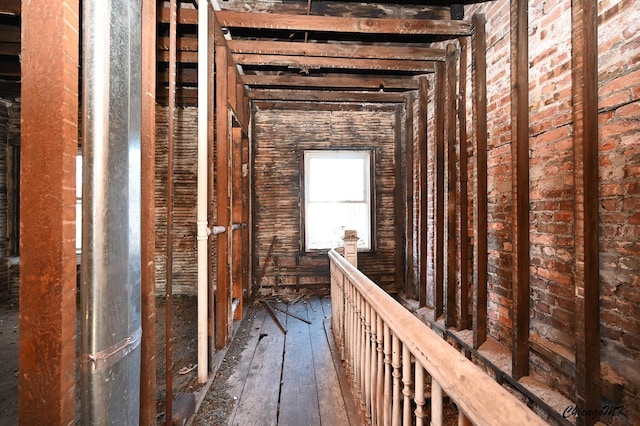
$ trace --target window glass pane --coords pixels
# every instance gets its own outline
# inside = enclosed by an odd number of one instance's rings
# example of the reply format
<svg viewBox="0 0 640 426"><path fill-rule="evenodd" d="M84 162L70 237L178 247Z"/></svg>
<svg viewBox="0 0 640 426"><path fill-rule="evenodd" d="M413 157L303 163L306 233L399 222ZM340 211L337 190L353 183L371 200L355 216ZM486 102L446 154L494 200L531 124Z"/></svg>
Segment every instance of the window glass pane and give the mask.
<svg viewBox="0 0 640 426"><path fill-rule="evenodd" d="M359 237L358 248L371 249L370 162L371 151L328 151L308 151L304 153L305 165L305 248L309 250L336 248L343 245L344 230L356 230Z"/></svg>
<svg viewBox="0 0 640 426"><path fill-rule="evenodd" d="M344 158L338 157L327 157L325 158L312 156L308 161L309 184L308 193L310 201L365 201L366 194L365 189L364 175L365 171L365 158L361 155L357 157L348 157Z"/></svg>
<svg viewBox="0 0 640 426"><path fill-rule="evenodd" d="M370 227L369 210L367 203L350 203L328 202L326 203L309 203L307 207L307 240L309 249L322 249L339 247L343 245L344 230L356 230L359 238L358 247L365 248L369 248L369 231Z"/></svg>

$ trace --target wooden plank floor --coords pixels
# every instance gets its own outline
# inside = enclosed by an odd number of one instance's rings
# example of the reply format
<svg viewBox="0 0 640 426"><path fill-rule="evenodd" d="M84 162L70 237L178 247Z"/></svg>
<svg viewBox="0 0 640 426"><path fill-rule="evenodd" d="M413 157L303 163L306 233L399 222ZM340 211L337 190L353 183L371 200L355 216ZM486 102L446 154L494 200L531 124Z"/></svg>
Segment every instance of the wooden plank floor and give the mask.
<svg viewBox="0 0 640 426"><path fill-rule="evenodd" d="M312 425L360 425L360 417L345 379L345 374L338 359L330 330L330 299L315 297L307 301L299 301L291 306L281 303L275 306L307 320L310 324L275 310L277 317L286 330L286 334L282 333L262 304L251 308L260 310L255 317L249 340L233 374L227 382L231 395L239 395L233 412L228 421L228 425L281 425L285 426Z"/></svg>

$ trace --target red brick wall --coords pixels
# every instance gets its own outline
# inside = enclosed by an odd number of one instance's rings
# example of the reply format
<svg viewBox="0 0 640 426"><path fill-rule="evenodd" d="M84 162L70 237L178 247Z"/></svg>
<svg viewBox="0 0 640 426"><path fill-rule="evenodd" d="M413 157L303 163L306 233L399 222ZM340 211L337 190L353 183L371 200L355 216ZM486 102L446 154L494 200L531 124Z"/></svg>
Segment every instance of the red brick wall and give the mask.
<svg viewBox="0 0 640 426"><path fill-rule="evenodd" d="M579 201L574 180L576 175L573 127L571 37L571 3L558 0L534 0L529 2L529 132L530 208L529 219L530 251L530 331L532 340L559 356L553 360L532 348L530 359L531 375L556 389L571 400L575 401L575 387L571 364L575 362L575 333L580 326L575 317L575 277L581 273L575 246L580 224L574 215ZM598 5L600 165L600 313L602 389L603 405L624 404L626 416L602 418L608 424L633 424L640 421L640 290L640 7L632 0L613 1L601 0ZM476 11L487 16L488 175L488 242L489 246L488 311L488 335L510 349L512 340L512 210L513 206L510 101L510 13L508 0L466 6L466 20ZM433 85L429 102L429 220L428 287L433 281L433 225L433 173L435 160L433 148ZM469 173L470 186L476 176L471 162ZM468 128L472 126L472 110L467 110ZM429 304L433 302L428 289Z"/></svg>
<svg viewBox="0 0 640 426"><path fill-rule="evenodd" d="M640 421L640 6L636 1L623 0L618 2L602 0L599 5L599 71L600 181L600 255L601 356L603 381L615 384L607 394L611 402L624 404L631 423ZM622 424L622 419L616 419L616 424Z"/></svg>

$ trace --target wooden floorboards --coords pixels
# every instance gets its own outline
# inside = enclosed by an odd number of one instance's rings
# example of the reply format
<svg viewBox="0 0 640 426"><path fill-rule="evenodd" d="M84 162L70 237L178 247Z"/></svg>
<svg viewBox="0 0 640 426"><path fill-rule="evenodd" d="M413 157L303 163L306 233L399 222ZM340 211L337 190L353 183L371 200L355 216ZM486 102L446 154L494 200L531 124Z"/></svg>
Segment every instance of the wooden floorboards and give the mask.
<svg viewBox="0 0 640 426"><path fill-rule="evenodd" d="M310 324L278 311L274 312L286 331L285 335L267 313L264 305L256 305L251 309L259 309L254 318L248 341L233 374L228 381L229 393L239 396L234 410L228 421L228 425L327 425L336 426L360 424L360 417L356 410L340 361L336 359L335 345L330 332L330 309L329 298L314 298L304 301L300 301L290 306L284 303L274 305L310 322Z"/></svg>

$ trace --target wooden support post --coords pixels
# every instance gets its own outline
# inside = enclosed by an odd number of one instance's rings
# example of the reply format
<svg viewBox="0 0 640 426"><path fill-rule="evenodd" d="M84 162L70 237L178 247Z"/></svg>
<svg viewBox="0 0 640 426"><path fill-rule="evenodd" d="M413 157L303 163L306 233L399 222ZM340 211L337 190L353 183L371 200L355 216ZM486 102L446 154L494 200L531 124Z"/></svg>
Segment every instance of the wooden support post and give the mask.
<svg viewBox="0 0 640 426"><path fill-rule="evenodd" d="M19 342L20 364L18 383L20 424L75 424L76 339L75 169L78 141L79 2L75 0L33 0L22 4L22 92L20 217L20 338Z"/></svg>
<svg viewBox="0 0 640 426"><path fill-rule="evenodd" d="M472 19L473 28L472 43L473 78L473 104L475 129L476 191L474 222L474 239L476 243L474 254L474 265L476 269L474 277L473 326L473 346L476 350L486 341L487 333L487 268L488 264L487 225L488 218L487 207L487 111L486 88L486 49L485 30L486 18L482 15L474 15Z"/></svg>
<svg viewBox="0 0 640 426"><path fill-rule="evenodd" d="M243 133L242 142L242 162L241 166L242 180L242 242L242 286L244 294L245 302L251 297L249 284L250 264L250 256L251 252L250 245L250 236L249 227L250 219L249 215L250 199L249 160L249 140L246 134Z"/></svg>
<svg viewBox="0 0 640 426"><path fill-rule="evenodd" d="M344 257L353 265L357 268L358 266L358 261L357 244L358 240L357 231L353 230L346 230L343 238L344 244Z"/></svg>
<svg viewBox="0 0 640 426"><path fill-rule="evenodd" d="M575 241L576 265L575 292L576 356L576 405L580 411L599 412L601 387L600 368L599 253L599 185L598 168L599 162L598 147L599 143L598 128L598 77L597 0L579 0L572 3L572 32L573 96L576 204ZM577 416L577 425L593 425L599 421L599 416Z"/></svg>
<svg viewBox="0 0 640 426"><path fill-rule="evenodd" d="M416 293L416 277L414 265L414 242L416 229L414 226L414 178L415 174L414 163L414 134L413 129L414 123L413 112L414 98L410 93L405 96L405 111L406 117L404 121L405 135L405 158L404 162L405 178L405 228L403 233L405 234L405 274L406 296L411 299L415 299Z"/></svg>
<svg viewBox="0 0 640 426"><path fill-rule="evenodd" d="M459 71L458 106L459 144L460 204L460 300L459 304L460 314L458 325L460 329L469 329L469 264L468 254L469 248L468 227L468 168L467 135L466 99L468 40L466 37L459 39L461 50Z"/></svg>
<svg viewBox="0 0 640 426"><path fill-rule="evenodd" d="M445 65L443 61L436 64L435 123L435 171L435 240L434 259L435 262L434 293L433 299L436 320L443 312L444 263L444 195L445 191L444 184L444 162L445 98L446 94L445 87Z"/></svg>
<svg viewBox="0 0 640 426"><path fill-rule="evenodd" d="M417 172L419 177L418 188L419 195L418 216L418 234L419 278L419 305L422 307L427 305L427 229L428 205L427 201L428 197L428 176L427 115L428 87L428 81L426 77L419 78L418 105L418 133L417 137L418 153L418 168Z"/></svg>
<svg viewBox="0 0 640 426"><path fill-rule="evenodd" d="M214 196L215 192L215 159L214 155L215 149L216 122L215 105L215 99L216 95L214 65L215 59L215 19L213 10L210 6L208 9L208 33L209 37L208 44L208 86L207 149L208 165L207 178L207 216L209 225L213 225L217 223L216 218L216 213ZM209 244L208 267L208 333L209 365L214 365L213 360L215 344L215 296L214 285L216 275L214 257L214 249L215 245L211 240Z"/></svg>
<svg viewBox="0 0 640 426"><path fill-rule="evenodd" d="M528 75L528 2L524 0L511 0L511 90L512 148L513 202L513 271L512 280L514 301L513 310L512 376L517 379L528 374L529 368L529 237L529 116Z"/></svg>
<svg viewBox="0 0 640 426"><path fill-rule="evenodd" d="M231 267L232 299L238 299L239 303L234 313L233 320L238 320L242 319L243 308L242 255L242 192L242 148L243 130L239 127L232 127L231 150L231 222L233 222L231 240Z"/></svg>
<svg viewBox="0 0 640 426"><path fill-rule="evenodd" d="M216 163L217 167L216 182L216 201L217 223L227 227L230 223L229 164L229 131L228 82L228 56L223 37L216 35L215 43L216 97ZM215 307L216 335L216 349L222 349L228 342L232 326L231 315L231 291L228 256L230 231L217 235L217 287ZM218 26L216 33L220 32ZM220 25L216 21L216 26Z"/></svg>
<svg viewBox="0 0 640 426"><path fill-rule="evenodd" d="M457 96L456 53L456 46L449 43L446 48L446 84L447 90L446 97L447 171L447 234L446 263L447 267L446 280L445 327L451 327L456 325L457 259L458 259L457 246L457 178L456 143L457 139L456 128L456 100Z"/></svg>
<svg viewBox="0 0 640 426"><path fill-rule="evenodd" d="M141 324L143 332L141 346L141 364L140 415L140 424L151 424L156 422L156 338L155 269L155 123L156 45L156 1L143 0L142 4L141 81L142 86L141 119L141 201L142 205L141 254Z"/></svg>
<svg viewBox="0 0 640 426"><path fill-rule="evenodd" d="M167 173L167 197L166 264L165 273L166 277L165 294L166 300L165 311L165 382L166 394L165 415L166 419L172 419L173 393L173 380L172 333L172 289L173 267L173 206L174 184L173 180L174 172L174 160L175 118L176 88L176 78L177 22L177 0L170 0L170 29L169 89L168 122Z"/></svg>
<svg viewBox="0 0 640 426"><path fill-rule="evenodd" d="M406 164L405 150L406 144L404 138L405 133L402 124L403 120L402 107L398 105L395 109L395 189L395 228L397 231L395 235L395 285L399 290L404 289L406 283L405 278L406 260L405 251L407 238L405 234L406 214L405 194L407 169Z"/></svg>

